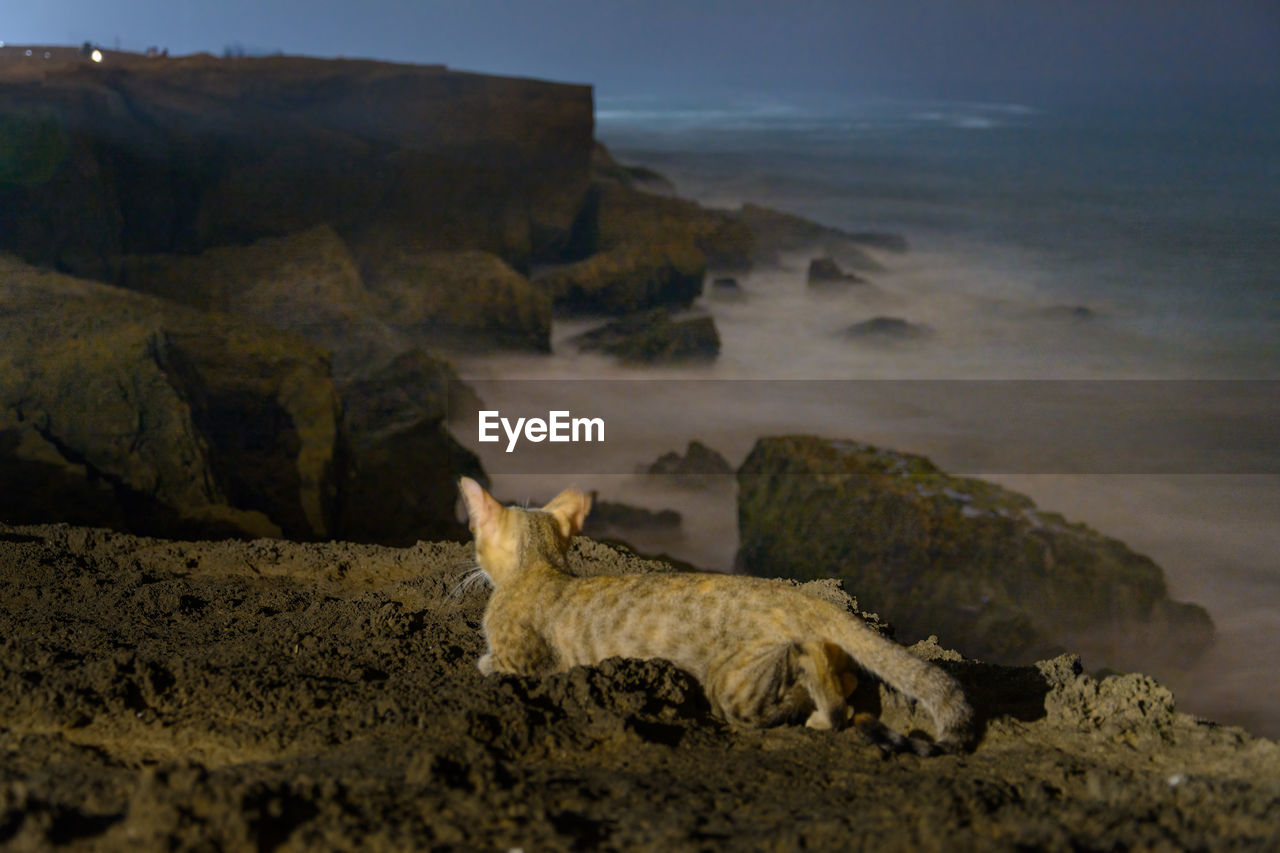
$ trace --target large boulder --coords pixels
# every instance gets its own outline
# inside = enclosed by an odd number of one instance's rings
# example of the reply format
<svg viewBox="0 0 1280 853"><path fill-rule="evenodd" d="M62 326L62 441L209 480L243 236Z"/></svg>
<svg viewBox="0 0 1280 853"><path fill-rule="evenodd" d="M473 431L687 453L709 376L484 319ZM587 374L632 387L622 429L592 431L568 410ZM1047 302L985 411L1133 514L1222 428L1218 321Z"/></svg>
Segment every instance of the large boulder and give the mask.
<svg viewBox="0 0 1280 853"><path fill-rule="evenodd" d="M344 540L404 546L420 540L463 539L468 533L455 514L458 478L464 475L486 480L477 457L457 442L447 429L450 411L460 412L475 399L472 391L460 382L451 365L418 348L403 353L383 369L342 386L344 425L350 439L349 460L343 485L341 508L337 528Z"/></svg>
<svg viewBox="0 0 1280 853"><path fill-rule="evenodd" d="M615 184L597 183L593 189L597 213L599 247L604 250L634 244L662 245L689 243L704 255L708 266L718 269L744 269L749 266L754 244L751 232L729 212L705 208L693 201L659 195Z"/></svg>
<svg viewBox="0 0 1280 853"><path fill-rule="evenodd" d="M330 535L335 505L340 441L337 400L325 351L299 338L222 314L203 315L166 301L33 268L0 256L0 469L7 487L0 491L0 517L23 520L72 520L164 535L282 535L316 539ZM8 483L41 483L34 492L15 491Z"/></svg>
<svg viewBox="0 0 1280 853"><path fill-rule="evenodd" d="M418 340L475 350L495 347L550 352L551 298L545 286L532 284L493 253L472 250L415 252L400 250L366 265L366 281L380 304L379 310L389 323Z"/></svg>
<svg viewBox="0 0 1280 853"><path fill-rule="evenodd" d="M750 265L751 232L726 212L706 209L693 202L646 191L628 176L626 168L611 162L609 168L597 166L597 178L581 214L571 253L581 259L576 263L551 270L537 280L546 287L559 310L572 313L622 314L654 307L686 307L701 294L707 268L740 269Z"/></svg>
<svg viewBox="0 0 1280 853"><path fill-rule="evenodd" d="M568 246L589 188L594 117L590 87L453 72L438 66L284 57L224 59L196 56L161 61L113 53L108 62L49 62L40 67L36 86L28 68L0 66L0 245L29 261L109 281L117 258L122 254L193 253L212 247L290 234L328 222L348 239L361 260L390 241L423 249L478 249L490 251L521 268L532 260L559 258Z"/></svg>
<svg viewBox="0 0 1280 853"><path fill-rule="evenodd" d="M947 476L924 458L849 442L803 436L760 439L739 470L740 567L753 574L801 578L840 577L863 605L879 611L898 627L900 639L911 641L933 634L973 656L1000 662L1026 662L1063 647L1082 650L1093 665L1130 668L1189 661L1211 644L1214 628L1203 607L1170 600L1160 566L1116 540L1037 508L1029 498L984 481Z"/></svg>
<svg viewBox="0 0 1280 853"><path fill-rule="evenodd" d="M333 353L335 374L344 379L381 367L417 342L441 346L464 341L470 347L506 346L549 351L550 301L544 289L533 285L494 254L478 251L413 252L392 248L362 273L343 239L328 225L278 238L266 238L246 246L218 247L196 255L162 255L128 256L122 260L117 282L122 286L178 301L196 308L243 315L319 343Z"/></svg>
<svg viewBox="0 0 1280 853"><path fill-rule="evenodd" d="M602 252L582 261L555 269L538 278L535 283L544 289L559 310L565 313L624 315L635 311L660 307L687 308L702 292L706 268L705 255L686 241L676 241L665 245L631 244Z"/></svg>
<svg viewBox="0 0 1280 853"><path fill-rule="evenodd" d="M807 273L807 283L811 286L818 286L838 284L856 284L865 283L865 280L851 273L845 272L831 256L824 256L810 261Z"/></svg>
<svg viewBox="0 0 1280 853"><path fill-rule="evenodd" d="M630 315L578 335L571 340L582 350L601 352L615 356L627 363L659 363L712 360L718 356L720 349L720 339L713 319L709 316L697 316L677 319L664 309L659 308Z"/></svg>
<svg viewBox="0 0 1280 853"><path fill-rule="evenodd" d="M367 365L386 362L397 350L391 330L378 316L379 303L367 292L355 261L341 237L331 227L324 225L281 238L266 238L246 246L219 247L194 256L169 254L130 256L122 259L118 279L120 286L180 302L196 309L241 315L316 342L333 353L335 375L355 374Z"/></svg>

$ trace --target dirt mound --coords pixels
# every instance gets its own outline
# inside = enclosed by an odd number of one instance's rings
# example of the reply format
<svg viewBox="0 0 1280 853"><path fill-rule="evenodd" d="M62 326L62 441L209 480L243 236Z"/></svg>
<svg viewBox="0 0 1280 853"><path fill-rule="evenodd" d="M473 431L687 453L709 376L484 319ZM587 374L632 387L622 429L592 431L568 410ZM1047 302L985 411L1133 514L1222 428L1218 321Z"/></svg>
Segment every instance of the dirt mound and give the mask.
<svg viewBox="0 0 1280 853"><path fill-rule="evenodd" d="M697 684L664 662L615 661L542 679L484 678L476 670L485 590L458 587L472 559L465 545L423 542L405 550L338 543L170 542L60 525L0 528L0 842L20 850L89 841L100 847L419 848L697 848L765 845L786 848L1034 846L1038 847L1269 846L1280 827L1280 749L1273 743L1177 714L1169 691L1141 675L1091 679L1071 656L1020 668L970 662L927 641L914 648L960 677L985 722L985 736L971 755L938 758L884 757L852 732L734 731L711 719ZM584 539L570 555L575 571L594 574L671 569ZM889 724L925 727L893 694L870 692ZM813 594L842 597L832 582L814 582Z"/></svg>

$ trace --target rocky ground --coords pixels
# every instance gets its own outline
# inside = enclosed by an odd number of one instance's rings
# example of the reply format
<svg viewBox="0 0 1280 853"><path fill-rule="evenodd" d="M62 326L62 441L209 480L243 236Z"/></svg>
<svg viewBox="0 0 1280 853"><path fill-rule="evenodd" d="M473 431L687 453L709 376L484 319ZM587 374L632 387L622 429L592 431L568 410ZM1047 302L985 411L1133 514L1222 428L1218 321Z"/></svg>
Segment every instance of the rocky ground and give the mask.
<svg viewBox="0 0 1280 853"><path fill-rule="evenodd" d="M762 732L733 732L709 717L696 685L665 663L616 661L539 680L478 675L484 589L457 590L470 558L466 545L423 542L409 548L257 541L176 542L63 526L0 527L0 846L18 850L63 846L144 849L801 849L1275 849L1280 843L1280 746L1177 713L1168 690L1138 674L1094 680L1069 655L1019 668L965 661L929 642L915 647L960 677L984 721L984 735L972 754L931 758L885 756L854 734L785 728ZM582 539L571 554L580 572L665 571L667 567ZM890 694L862 696L899 728L928 727ZM811 585L815 594L840 595L829 580Z"/></svg>

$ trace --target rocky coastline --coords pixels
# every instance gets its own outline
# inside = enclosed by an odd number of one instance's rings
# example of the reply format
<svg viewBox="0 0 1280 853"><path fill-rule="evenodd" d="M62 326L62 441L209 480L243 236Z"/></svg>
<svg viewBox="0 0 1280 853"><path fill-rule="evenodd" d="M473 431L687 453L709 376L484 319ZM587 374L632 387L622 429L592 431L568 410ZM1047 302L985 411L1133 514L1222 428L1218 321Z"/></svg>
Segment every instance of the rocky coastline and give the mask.
<svg viewBox="0 0 1280 853"><path fill-rule="evenodd" d="M1145 676L1096 672L1137 669L1157 651L1192 659L1212 643L1213 625L1202 607L1171 600L1154 561L987 482L950 477L919 456L857 444L856 437L762 437L737 471L701 443L658 461L645 476L682 478L688 486L737 477L741 571L793 579L860 612L834 577L961 680L981 712L985 732L973 754L933 759L882 755L850 733L732 731L708 716L695 683L667 664L618 661L545 679L482 679L475 670L484 591L458 587L470 557L455 505L457 477L485 472L451 432L450 414L467 391L449 358L463 352L549 353L557 320L600 318L575 344L634 365L707 363L722 351L714 319L696 311L708 278L743 300L735 275L804 252L815 288L863 288L907 242L894 234L844 232L757 205L719 211L685 200L656 172L619 163L595 139L591 88L367 61L113 57L100 67L69 54L38 71L0 65L0 521L0 843L28 850L52 846L670 849L729 847L1267 848L1280 824L1280 746L1176 711L1170 692ZM584 538L572 554L581 572L675 571L685 568ZM681 517L603 501L597 531L625 540L628 526L679 526ZM897 317L876 317L847 332L858 342L908 347L932 331ZM889 691L869 685L860 700L902 729L928 728Z"/></svg>

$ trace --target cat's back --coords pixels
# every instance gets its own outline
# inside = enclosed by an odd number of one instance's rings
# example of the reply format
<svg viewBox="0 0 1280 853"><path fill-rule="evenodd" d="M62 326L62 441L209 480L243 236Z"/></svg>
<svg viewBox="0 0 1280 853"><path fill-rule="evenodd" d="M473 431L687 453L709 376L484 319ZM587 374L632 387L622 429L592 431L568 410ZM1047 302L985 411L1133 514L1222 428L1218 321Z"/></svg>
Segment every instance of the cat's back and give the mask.
<svg viewBox="0 0 1280 853"><path fill-rule="evenodd" d="M547 612L549 633L568 665L595 663L609 657L664 657L696 673L727 650L753 645L788 642L802 637L826 609L828 619L839 609L788 584L754 577L693 573L653 574L576 578L567 584L556 606Z"/></svg>

